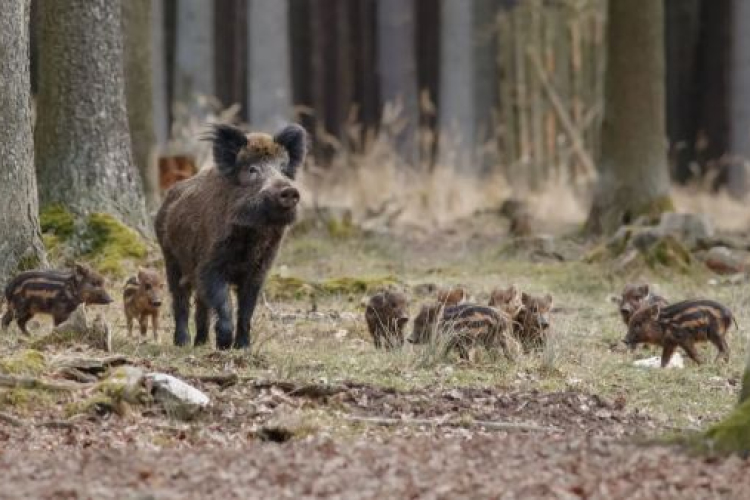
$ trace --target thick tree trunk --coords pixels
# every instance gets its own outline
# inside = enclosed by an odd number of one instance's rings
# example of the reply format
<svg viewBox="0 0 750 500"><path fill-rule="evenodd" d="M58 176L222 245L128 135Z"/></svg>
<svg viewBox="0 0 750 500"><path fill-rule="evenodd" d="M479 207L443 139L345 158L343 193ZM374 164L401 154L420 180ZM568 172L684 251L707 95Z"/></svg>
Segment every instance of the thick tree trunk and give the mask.
<svg viewBox="0 0 750 500"><path fill-rule="evenodd" d="M169 118L169 107L166 46L167 40L165 27L166 17L165 4L164 0L151 0L151 7L152 11L151 23L152 55L151 59L152 69L152 98L155 138L158 150L163 150L169 140L170 135Z"/></svg>
<svg viewBox="0 0 750 500"><path fill-rule="evenodd" d="M199 112L195 101L201 96L215 96L214 67L214 2L210 0L179 0L176 4L176 40L174 76L174 100L188 106L188 110L192 112Z"/></svg>
<svg viewBox="0 0 750 500"><path fill-rule="evenodd" d="M19 0L0 4L0 110L0 156L2 163L0 170L0 290L16 270L34 267L44 263L44 251L41 241L39 225L36 180L34 173L30 85L29 46L30 41L29 30L30 0Z"/></svg>
<svg viewBox="0 0 750 500"><path fill-rule="evenodd" d="M123 32L125 65L125 83L128 118L131 139L133 159L141 175L148 209L153 212L158 208L160 201L158 174L156 166L156 137L154 127L152 66L152 13L151 0L127 0L122 2L123 14Z"/></svg>
<svg viewBox="0 0 750 500"><path fill-rule="evenodd" d="M399 111L397 118L391 117L381 125L381 129L403 161L414 166L419 163L418 150L419 100L418 96L415 42L415 8L412 0L378 0L377 5L378 43L378 66L382 103L386 105L396 106Z"/></svg>
<svg viewBox="0 0 750 500"><path fill-rule="evenodd" d="M438 164L469 172L472 167L476 133L476 117L474 103L475 69L473 29L474 19L474 3L461 0L441 0L441 12L442 26L440 51L441 55L440 76L439 141Z"/></svg>
<svg viewBox="0 0 750 500"><path fill-rule="evenodd" d="M275 0L271 2L264 0L248 0L248 82L249 121L253 128L274 131L289 122L292 113L291 98L291 70L288 23L289 16L287 0Z"/></svg>
<svg viewBox="0 0 750 500"><path fill-rule="evenodd" d="M650 0L611 0L608 5L607 66L605 84L605 109L602 138L602 158L598 184L587 223L587 230L593 234L614 232L622 223L628 223L645 214L657 214L671 207L666 149L664 74L663 2Z"/></svg>
<svg viewBox="0 0 750 500"><path fill-rule="evenodd" d="M747 169L743 162L750 161L750 2L743 0L732 0L732 10L730 80L730 116L731 124L729 142L729 150L732 154L740 156L744 161L732 163L727 172L727 189L733 196L740 198L747 194L748 188Z"/></svg>
<svg viewBox="0 0 750 500"><path fill-rule="evenodd" d="M107 0L66 0L41 3L38 115L35 133L36 162L41 204L61 204L75 212L83 213L98 211L111 213L132 226L147 230L143 192L140 176L132 160L125 102L120 3Z"/></svg>
<svg viewBox="0 0 750 500"><path fill-rule="evenodd" d="M248 35L248 6L246 0L222 0L215 3L214 26L215 50L214 64L216 96L225 105L240 104L239 117L244 120L248 120L247 99L247 81L248 67L247 63Z"/></svg>
<svg viewBox="0 0 750 500"><path fill-rule="evenodd" d="M691 177L691 164L695 159L695 140L697 129L698 110L697 106L698 88L697 81L698 45L700 37L701 11L701 0L666 0L665 5L666 105L667 132L675 178L682 183Z"/></svg>

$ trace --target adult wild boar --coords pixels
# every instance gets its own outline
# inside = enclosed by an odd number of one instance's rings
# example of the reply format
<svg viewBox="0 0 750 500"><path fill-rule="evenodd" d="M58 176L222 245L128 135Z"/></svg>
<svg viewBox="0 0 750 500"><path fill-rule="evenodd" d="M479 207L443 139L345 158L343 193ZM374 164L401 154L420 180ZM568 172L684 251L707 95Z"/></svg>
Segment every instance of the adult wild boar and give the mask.
<svg viewBox="0 0 750 500"><path fill-rule="evenodd" d="M174 344L181 345L189 344L188 321L191 293L196 292L195 308L196 345L204 344L208 337L210 310L216 313L215 333L217 349L249 348L251 319L266 275L274 259L286 228L294 221L300 196L292 181L306 154L306 132L299 125L289 125L273 136L261 133L246 134L239 129L229 125L215 125L207 138L212 142L215 166L204 170L191 178L176 184L169 190L156 218L156 233L164 258L169 289L172 296L175 322ZM237 295L236 335L233 330L229 298L229 287L235 287Z"/></svg>

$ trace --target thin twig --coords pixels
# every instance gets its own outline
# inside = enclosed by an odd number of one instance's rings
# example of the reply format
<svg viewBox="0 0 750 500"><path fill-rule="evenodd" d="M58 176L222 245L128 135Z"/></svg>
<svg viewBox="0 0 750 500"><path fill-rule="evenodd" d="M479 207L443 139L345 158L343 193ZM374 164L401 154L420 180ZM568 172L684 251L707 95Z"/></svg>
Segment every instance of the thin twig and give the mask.
<svg viewBox="0 0 750 500"><path fill-rule="evenodd" d="M534 424L522 423L473 420L468 422L446 421L427 419L402 419L382 417L363 417L352 415L346 415L345 419L351 421L383 426L431 426L436 427L440 426L457 427L483 427L488 430L502 431L511 430L547 432L561 432L560 428L549 426L542 426Z"/></svg>

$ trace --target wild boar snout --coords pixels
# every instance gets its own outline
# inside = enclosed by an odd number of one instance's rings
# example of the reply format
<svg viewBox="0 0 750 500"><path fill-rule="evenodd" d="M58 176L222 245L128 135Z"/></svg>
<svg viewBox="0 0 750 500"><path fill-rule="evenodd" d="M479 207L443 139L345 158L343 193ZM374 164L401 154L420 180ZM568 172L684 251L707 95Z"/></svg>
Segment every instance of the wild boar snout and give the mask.
<svg viewBox="0 0 750 500"><path fill-rule="evenodd" d="M288 186L281 189L277 192L277 198L279 205L285 208L290 209L295 207L298 203L300 199L300 195L298 190L292 186Z"/></svg>

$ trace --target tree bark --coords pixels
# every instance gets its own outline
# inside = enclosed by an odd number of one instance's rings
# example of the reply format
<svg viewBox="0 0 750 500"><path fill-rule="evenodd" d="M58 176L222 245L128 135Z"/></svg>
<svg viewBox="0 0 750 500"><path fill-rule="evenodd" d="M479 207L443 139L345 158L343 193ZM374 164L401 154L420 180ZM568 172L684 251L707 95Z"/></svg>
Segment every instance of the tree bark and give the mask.
<svg viewBox="0 0 750 500"><path fill-rule="evenodd" d="M152 11L151 21L152 55L151 59L152 69L152 100L154 120L154 131L157 149L162 151L168 143L170 135L169 118L169 108L167 68L167 36L165 28L166 17L165 4L164 0L151 0L151 7Z"/></svg>
<svg viewBox="0 0 750 500"><path fill-rule="evenodd" d="M160 198L156 160L156 138L154 126L152 67L152 13L151 0L126 0L122 2L123 16L123 26L125 82L126 98L133 159L141 175L148 211L155 211L159 206Z"/></svg>
<svg viewBox="0 0 750 500"><path fill-rule="evenodd" d="M378 57L378 68L382 101L384 105L395 105L399 112L394 124L382 122L381 130L402 160L415 167L419 163L417 134L419 121L419 106L415 44L415 8L412 0L378 0L377 5L378 43L377 53Z"/></svg>
<svg viewBox="0 0 750 500"><path fill-rule="evenodd" d="M291 106L291 67L288 24L289 8L287 0L275 0L271 2L264 0L248 0L248 81L249 121L253 128L272 131L279 129L289 121L292 113Z"/></svg>
<svg viewBox="0 0 750 500"><path fill-rule="evenodd" d="M125 102L120 3L107 0L66 0L40 3L41 21L39 47L39 75L38 118L35 132L36 162L41 204L61 204L76 213L107 212L118 217L124 222L147 232L145 205L140 176L132 160Z"/></svg>
<svg viewBox="0 0 750 500"><path fill-rule="evenodd" d="M741 198L748 192L747 168L744 163L750 160L750 3L745 0L733 0L732 7L730 75L729 79L730 93L730 120L731 124L729 140L729 150L733 155L738 155L742 158L743 162L733 162L727 173L727 189L734 197Z"/></svg>
<svg viewBox="0 0 750 500"><path fill-rule="evenodd" d="M215 50L214 63L216 96L225 105L240 104L238 117L245 121L248 119L247 100L248 87L247 82L248 67L247 63L248 35L248 6L246 0L222 0L215 3L214 26Z"/></svg>
<svg viewBox="0 0 750 500"><path fill-rule="evenodd" d="M214 2L210 0L179 0L176 4L177 13L176 26L176 40L174 78L174 98L176 102L186 105L191 113L199 113L197 102L200 96L215 96L214 65Z"/></svg>
<svg viewBox="0 0 750 500"><path fill-rule="evenodd" d="M0 3L0 110L0 156L2 163L0 170L0 290L17 270L35 267L46 262L39 227L36 179L34 171L33 153L29 48L30 38L29 28L30 0Z"/></svg>
<svg viewBox="0 0 750 500"><path fill-rule="evenodd" d="M441 40L440 91L438 164L456 169L469 172L473 163L476 117L474 103L475 70L473 30L474 18L474 3L461 0L440 0L442 25Z"/></svg>
<svg viewBox="0 0 750 500"><path fill-rule="evenodd" d="M599 179L587 224L588 231L594 234L614 232L621 224L630 223L641 215L655 215L671 208L666 150L664 73L663 2L650 0L613 0L608 3L607 66L605 81L605 110L602 137L602 156Z"/></svg>

